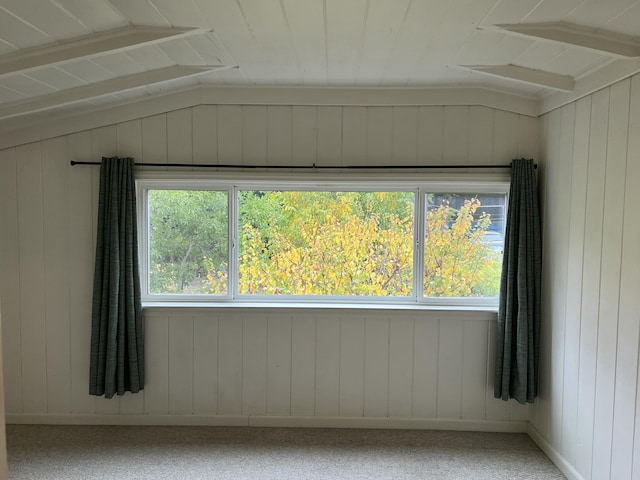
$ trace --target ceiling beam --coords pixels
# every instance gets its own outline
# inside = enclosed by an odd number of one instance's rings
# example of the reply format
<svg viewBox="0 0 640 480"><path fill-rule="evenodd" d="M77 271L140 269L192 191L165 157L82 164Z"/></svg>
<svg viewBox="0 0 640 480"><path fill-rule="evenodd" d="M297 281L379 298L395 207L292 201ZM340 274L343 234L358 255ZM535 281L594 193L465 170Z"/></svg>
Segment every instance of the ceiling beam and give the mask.
<svg viewBox="0 0 640 480"><path fill-rule="evenodd" d="M516 24L500 24L494 26L504 31L530 38L532 37L571 45L588 49L599 53L617 57L640 57L640 43L632 37L605 30L589 28L584 26L562 22L552 22L548 23Z"/></svg>
<svg viewBox="0 0 640 480"><path fill-rule="evenodd" d="M0 119L9 118L42 111L91 99L106 95L117 93L153 84L202 74L214 71L221 71L236 67L221 65L214 66L172 66L120 77L96 83L64 90L57 92L11 102L0 106Z"/></svg>
<svg viewBox="0 0 640 480"><path fill-rule="evenodd" d="M566 92L572 92L575 85L575 81L572 77L552 73L544 71L531 69L509 64L511 65L476 65L460 66L480 73L517 81L529 84Z"/></svg>
<svg viewBox="0 0 640 480"><path fill-rule="evenodd" d="M84 58L125 51L143 46L183 37L204 33L207 30L196 28L169 28L134 26L127 27L74 38L70 40L22 50L0 57L0 76L17 73L22 73L39 68L60 65Z"/></svg>

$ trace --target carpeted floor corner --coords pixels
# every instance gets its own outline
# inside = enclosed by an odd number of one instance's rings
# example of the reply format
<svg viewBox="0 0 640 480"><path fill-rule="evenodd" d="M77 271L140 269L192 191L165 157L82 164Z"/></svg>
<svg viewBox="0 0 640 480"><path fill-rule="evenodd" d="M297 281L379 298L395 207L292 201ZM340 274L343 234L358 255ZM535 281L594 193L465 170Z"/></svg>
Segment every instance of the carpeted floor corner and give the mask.
<svg viewBox="0 0 640 480"><path fill-rule="evenodd" d="M116 479L120 480L167 479L293 480L388 479L398 480L413 479L430 480L565 479L563 475L525 434L407 430L326 429L229 427L152 427L7 425L7 434L10 480L66 479L71 480Z"/></svg>

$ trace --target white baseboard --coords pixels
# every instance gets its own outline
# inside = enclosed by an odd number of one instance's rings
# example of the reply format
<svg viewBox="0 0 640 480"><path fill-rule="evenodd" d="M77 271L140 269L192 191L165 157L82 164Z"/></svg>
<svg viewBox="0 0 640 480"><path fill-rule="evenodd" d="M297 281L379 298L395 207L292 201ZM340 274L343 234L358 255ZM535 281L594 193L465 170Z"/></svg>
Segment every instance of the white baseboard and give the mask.
<svg viewBox="0 0 640 480"><path fill-rule="evenodd" d="M139 414L10 414L6 416L6 424L106 425L191 426L243 426L268 427L348 428L447 430L522 433L527 432L528 421L496 421L441 419L399 418L355 417L274 416L212 415Z"/></svg>
<svg viewBox="0 0 640 480"><path fill-rule="evenodd" d="M323 428L359 428L382 429L412 429L498 432L521 433L526 432L527 422L521 421L482 421L446 419L396 418L361 417L316 417L294 416L249 416L249 425L259 427L300 427Z"/></svg>
<svg viewBox="0 0 640 480"><path fill-rule="evenodd" d="M528 427L526 432L534 442L549 458L567 478L569 480L585 480L570 463L546 440L534 426L528 423Z"/></svg>
<svg viewBox="0 0 640 480"><path fill-rule="evenodd" d="M167 414L6 414L6 424L59 425L93 425L150 426L249 426L248 416L239 416L227 415L223 416L211 415L189 415Z"/></svg>

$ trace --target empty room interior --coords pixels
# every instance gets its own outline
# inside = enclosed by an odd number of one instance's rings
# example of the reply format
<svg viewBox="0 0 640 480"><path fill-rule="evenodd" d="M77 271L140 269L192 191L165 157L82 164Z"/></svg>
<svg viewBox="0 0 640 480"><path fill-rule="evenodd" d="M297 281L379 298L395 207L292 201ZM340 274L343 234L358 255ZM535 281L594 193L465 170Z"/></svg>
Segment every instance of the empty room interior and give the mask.
<svg viewBox="0 0 640 480"><path fill-rule="evenodd" d="M113 451L151 473L163 461L145 459L165 437L175 443L162 455L181 464L191 457L194 471L185 478L566 478L573 480L640 479L639 353L640 318L640 216L633 206L640 182L640 0L7 0L0 2L0 307L5 436L0 434L0 478L41 478L128 478L181 478L179 473L127 476ZM305 441L339 455L325 463L278 466L289 451L294 461ZM448 467L435 463L462 434L462 453ZM548 463L538 472L525 460L512 466L524 449ZM61 455L66 445L88 455L84 467ZM499 449L514 457L494 457L507 474L491 472L491 458ZM135 180L116 184L115 165ZM260 451L245 454L233 449L253 445ZM126 209L128 221L107 223ZM525 190L534 201L515 205ZM498 447L498 433L512 439Z"/></svg>

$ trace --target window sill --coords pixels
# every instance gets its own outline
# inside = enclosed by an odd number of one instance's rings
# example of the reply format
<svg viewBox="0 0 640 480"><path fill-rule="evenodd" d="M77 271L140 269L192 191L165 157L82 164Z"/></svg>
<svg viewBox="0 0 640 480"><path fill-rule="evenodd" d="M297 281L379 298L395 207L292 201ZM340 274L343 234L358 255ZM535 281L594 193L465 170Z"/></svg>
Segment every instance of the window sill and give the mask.
<svg viewBox="0 0 640 480"><path fill-rule="evenodd" d="M424 314L430 317L484 320L495 320L497 316L497 308L493 306L448 306L440 305L406 304L357 303L287 302L143 302L144 313L148 315L187 314L210 314L216 311L235 311L239 309L255 312L260 311L276 312L297 311L305 313L316 312L367 312L368 316L376 315L389 316L393 311L393 315L405 315Z"/></svg>

